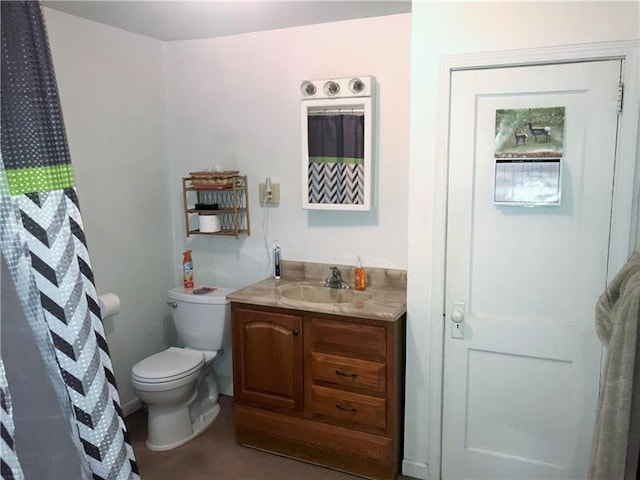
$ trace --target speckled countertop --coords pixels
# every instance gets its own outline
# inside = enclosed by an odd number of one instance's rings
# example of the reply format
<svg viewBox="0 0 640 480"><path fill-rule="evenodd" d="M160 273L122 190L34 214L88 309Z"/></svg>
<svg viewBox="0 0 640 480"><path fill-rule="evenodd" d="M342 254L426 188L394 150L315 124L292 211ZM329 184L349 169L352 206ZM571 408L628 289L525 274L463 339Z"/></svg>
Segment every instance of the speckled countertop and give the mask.
<svg viewBox="0 0 640 480"><path fill-rule="evenodd" d="M278 280L269 278L233 292L227 297L233 302L289 309L391 321L401 318L406 311L406 271L389 269L366 268L367 286L362 299L351 303L320 303L289 299L282 296L281 292L292 285L298 284L315 285L323 285L324 279L330 276L330 265L306 262L282 261L282 278ZM343 280L353 286L354 266L336 265L340 268Z"/></svg>

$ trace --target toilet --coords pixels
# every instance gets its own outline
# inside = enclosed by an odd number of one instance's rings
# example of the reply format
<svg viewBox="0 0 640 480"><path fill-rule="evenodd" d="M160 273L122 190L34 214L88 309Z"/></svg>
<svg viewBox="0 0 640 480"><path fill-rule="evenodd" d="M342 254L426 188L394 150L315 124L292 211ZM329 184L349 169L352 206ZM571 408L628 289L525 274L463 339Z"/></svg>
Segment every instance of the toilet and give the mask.
<svg viewBox="0 0 640 480"><path fill-rule="evenodd" d="M176 287L168 292L168 304L172 309L172 316L182 348L172 347L143 359L133 366L131 374L133 388L148 408L148 436L146 444L149 449L157 451L170 450L186 443L204 431L213 421L219 412L217 379L212 364L230 344L230 306L227 297L233 289L210 287L212 291L194 295L194 289Z"/></svg>

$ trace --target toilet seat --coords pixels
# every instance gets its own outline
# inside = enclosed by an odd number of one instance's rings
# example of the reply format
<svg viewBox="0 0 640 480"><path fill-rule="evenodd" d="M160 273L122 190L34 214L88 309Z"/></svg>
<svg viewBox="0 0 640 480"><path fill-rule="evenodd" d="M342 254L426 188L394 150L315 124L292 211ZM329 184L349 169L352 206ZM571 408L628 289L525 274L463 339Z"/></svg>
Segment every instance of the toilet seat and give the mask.
<svg viewBox="0 0 640 480"><path fill-rule="evenodd" d="M132 379L145 384L155 384L171 382L192 376L200 371L204 365L205 359L203 354L196 351L174 347L171 347L164 351L150 356L140 361L133 366L132 371Z"/></svg>

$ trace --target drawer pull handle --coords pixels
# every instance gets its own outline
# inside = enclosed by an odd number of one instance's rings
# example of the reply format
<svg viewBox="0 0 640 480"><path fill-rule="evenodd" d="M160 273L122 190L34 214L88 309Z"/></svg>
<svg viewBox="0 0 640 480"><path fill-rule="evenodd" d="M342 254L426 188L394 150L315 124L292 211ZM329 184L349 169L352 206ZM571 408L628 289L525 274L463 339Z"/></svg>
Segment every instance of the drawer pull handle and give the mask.
<svg viewBox="0 0 640 480"><path fill-rule="evenodd" d="M294 329L293 328L292 333L294 336L299 334L299 330L298 329Z"/></svg>
<svg viewBox="0 0 640 480"><path fill-rule="evenodd" d="M358 376L356 373L352 373L348 374L336 369L335 372L338 376L346 377L355 378Z"/></svg>
<svg viewBox="0 0 640 480"><path fill-rule="evenodd" d="M357 412L357 409L353 408L354 407L348 408L349 407L344 407L338 404L336 404L336 408L343 411L350 412Z"/></svg>

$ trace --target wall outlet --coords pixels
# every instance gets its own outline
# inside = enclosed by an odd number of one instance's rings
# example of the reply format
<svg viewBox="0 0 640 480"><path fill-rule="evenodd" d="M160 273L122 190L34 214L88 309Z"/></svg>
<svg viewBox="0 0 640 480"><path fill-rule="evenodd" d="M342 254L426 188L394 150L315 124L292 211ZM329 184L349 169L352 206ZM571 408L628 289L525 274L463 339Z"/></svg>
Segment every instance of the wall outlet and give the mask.
<svg viewBox="0 0 640 480"><path fill-rule="evenodd" d="M265 183L259 183L259 200L261 205L273 205L279 203L280 193L280 185L276 183L271 183L271 193L270 195L265 192Z"/></svg>

